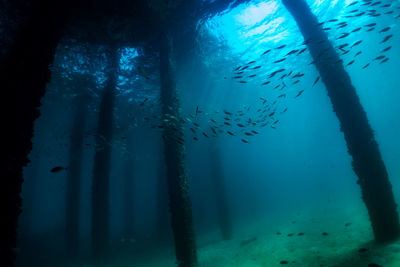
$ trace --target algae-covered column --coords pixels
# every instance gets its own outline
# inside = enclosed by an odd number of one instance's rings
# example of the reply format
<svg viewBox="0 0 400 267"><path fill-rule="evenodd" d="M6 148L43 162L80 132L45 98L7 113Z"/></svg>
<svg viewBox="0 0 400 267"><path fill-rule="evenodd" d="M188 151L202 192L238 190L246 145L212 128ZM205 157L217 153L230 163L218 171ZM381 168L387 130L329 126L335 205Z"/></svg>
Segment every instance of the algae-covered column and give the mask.
<svg viewBox="0 0 400 267"><path fill-rule="evenodd" d="M0 210L1 214L0 227L0 250L1 266L14 266L18 218L21 211L21 199L20 195L23 178L23 168L28 162L28 155L32 148L33 125L35 120L39 115L40 101L45 92L46 85L50 79L49 65L53 62L55 51L63 32L70 10L70 6L73 1L31 1L32 7L31 14L22 28L12 46L0 63L0 81L1 93L0 100L2 128L3 137L1 147L0 167L2 171L0 191Z"/></svg>
<svg viewBox="0 0 400 267"><path fill-rule="evenodd" d="M175 77L171 61L172 53L171 54L172 46L171 41L164 32L160 34L160 70L161 98L162 110L163 114L170 114L178 119L164 123L163 137L164 141L164 155L167 171L167 179L172 230L174 239L176 256L179 267L190 267L197 266L197 255L193 225L192 210L186 171L185 168L185 150L183 137L183 131L180 119Z"/></svg>
<svg viewBox="0 0 400 267"><path fill-rule="evenodd" d="M224 176L222 167L221 156L217 143L214 140L210 142L209 154L210 153L211 175L215 188L215 194L217 213L221 230L223 240L228 240L232 238L232 222L230 210L226 189L226 185L224 180Z"/></svg>
<svg viewBox="0 0 400 267"><path fill-rule="evenodd" d="M79 248L79 235L80 201L80 188L82 167L83 151L83 142L85 123L89 96L85 88L82 88L81 92L77 97L77 103L73 121L72 129L70 138L69 159L67 178L66 203L65 230L65 246L67 254L72 260L78 256Z"/></svg>
<svg viewBox="0 0 400 267"><path fill-rule="evenodd" d="M334 110L340 122L340 126L345 138L348 150L353 159L352 164L353 168L359 179L358 182L361 188L363 201L364 201L368 210L374 234L377 241L391 241L398 237L399 233L399 221L393 194L387 171L384 164L377 144L372 129L349 76L340 60L341 59L328 39L327 35L318 24L317 18L312 12L307 4L304 0L282 0L283 3L294 17L306 41L310 38L313 40L307 44L316 66L327 89ZM324 60L318 60L319 55L326 50ZM324 41L324 45L320 44Z"/></svg>
<svg viewBox="0 0 400 267"><path fill-rule="evenodd" d="M109 63L108 74L108 78L102 94L100 105L96 139L96 149L93 170L92 197L92 251L93 259L96 264L102 264L107 257L109 245L109 215L110 211L109 194L110 173L111 161L111 146L113 130L115 95L119 65L119 54L116 47L110 47L107 53Z"/></svg>

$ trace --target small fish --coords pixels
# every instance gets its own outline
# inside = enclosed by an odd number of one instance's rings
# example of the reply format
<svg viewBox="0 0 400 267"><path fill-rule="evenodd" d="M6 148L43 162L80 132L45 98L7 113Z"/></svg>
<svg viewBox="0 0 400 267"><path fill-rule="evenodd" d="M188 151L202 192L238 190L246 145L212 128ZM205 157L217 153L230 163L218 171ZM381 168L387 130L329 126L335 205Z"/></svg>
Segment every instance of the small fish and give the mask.
<svg viewBox="0 0 400 267"><path fill-rule="evenodd" d="M241 141L244 143L248 143L248 140L242 138Z"/></svg>
<svg viewBox="0 0 400 267"><path fill-rule="evenodd" d="M52 173L56 173L67 170L68 168L60 166L55 166L57 167L53 167L50 171Z"/></svg>
<svg viewBox="0 0 400 267"><path fill-rule="evenodd" d="M210 137L204 132L201 133L207 138Z"/></svg>
<svg viewBox="0 0 400 267"><path fill-rule="evenodd" d="M248 82L246 81L239 81L239 83L243 83L243 84Z"/></svg>
<svg viewBox="0 0 400 267"><path fill-rule="evenodd" d="M232 113L225 110L223 112L227 115L234 115Z"/></svg>
<svg viewBox="0 0 400 267"><path fill-rule="evenodd" d="M372 23L365 25L365 27L372 27L376 26L376 23Z"/></svg>
<svg viewBox="0 0 400 267"><path fill-rule="evenodd" d="M368 63L361 68L363 69L367 68L370 64L371 63Z"/></svg>
<svg viewBox="0 0 400 267"><path fill-rule="evenodd" d="M352 6L358 3L360 1L355 1L351 3L346 7L348 7Z"/></svg>
<svg viewBox="0 0 400 267"><path fill-rule="evenodd" d="M258 134L260 133L254 130L252 130L252 133L257 134Z"/></svg>
<svg viewBox="0 0 400 267"><path fill-rule="evenodd" d="M377 57L373 60L380 60L386 57L383 55Z"/></svg>
<svg viewBox="0 0 400 267"><path fill-rule="evenodd" d="M286 94L282 94L278 96L278 98L282 98L286 97Z"/></svg>
<svg viewBox="0 0 400 267"><path fill-rule="evenodd" d="M293 86L294 85L300 82L300 80L297 80L293 82Z"/></svg>
<svg viewBox="0 0 400 267"><path fill-rule="evenodd" d="M393 46L389 46L387 47L381 51L382 52L380 53L385 52L389 51L392 47Z"/></svg>
<svg viewBox="0 0 400 267"><path fill-rule="evenodd" d="M385 37L384 38L381 42L381 43L385 43L386 42L394 36L391 34Z"/></svg>
<svg viewBox="0 0 400 267"><path fill-rule="evenodd" d="M193 140L198 141L199 139L197 137L193 137Z"/></svg>
<svg viewBox="0 0 400 267"><path fill-rule="evenodd" d="M348 34L350 33L342 33L342 35L336 39L342 39L350 35Z"/></svg>
<svg viewBox="0 0 400 267"><path fill-rule="evenodd" d="M238 66L238 67L234 69L234 71L238 71L241 67L242 66Z"/></svg>
<svg viewBox="0 0 400 267"><path fill-rule="evenodd" d="M241 128L245 127L245 125L238 123L237 126L239 127L243 127Z"/></svg>
<svg viewBox="0 0 400 267"><path fill-rule="evenodd" d="M195 122L193 122L193 125L197 127L200 127L200 124Z"/></svg>
<svg viewBox="0 0 400 267"><path fill-rule="evenodd" d="M262 85L267 85L271 82L269 81L265 81L267 82L262 83Z"/></svg>
<svg viewBox="0 0 400 267"><path fill-rule="evenodd" d="M309 39L304 40L302 44L300 45L305 45L309 44L312 38L307 38Z"/></svg>
<svg viewBox="0 0 400 267"><path fill-rule="evenodd" d="M227 131L228 134L232 136L235 136L235 134L230 131Z"/></svg>
<svg viewBox="0 0 400 267"><path fill-rule="evenodd" d="M296 78L304 76L304 74L302 73L297 73L296 75L292 76L292 78Z"/></svg>
<svg viewBox="0 0 400 267"><path fill-rule="evenodd" d="M323 232L322 235L324 236L328 236L328 233L327 232Z"/></svg>
<svg viewBox="0 0 400 267"><path fill-rule="evenodd" d="M210 128L215 135L217 134L216 130L212 127L210 127Z"/></svg>
<svg viewBox="0 0 400 267"><path fill-rule="evenodd" d="M286 60L286 58L282 58L282 59L274 61L273 63L278 63L282 62Z"/></svg>
<svg viewBox="0 0 400 267"><path fill-rule="evenodd" d="M320 76L318 76L314 82L313 85L314 86L317 84L320 79Z"/></svg>
<svg viewBox="0 0 400 267"><path fill-rule="evenodd" d="M366 248L361 248L357 251L360 253L364 253L368 251L368 249Z"/></svg>
<svg viewBox="0 0 400 267"><path fill-rule="evenodd" d="M304 91L305 90L300 90L296 96L294 97L296 98L300 96Z"/></svg>
<svg viewBox="0 0 400 267"><path fill-rule="evenodd" d="M369 29L366 31L368 32L372 31L376 28L373 27Z"/></svg>
<svg viewBox="0 0 400 267"><path fill-rule="evenodd" d="M388 58L383 59L380 63L381 64L386 62L390 59Z"/></svg>
<svg viewBox="0 0 400 267"><path fill-rule="evenodd" d="M296 49L294 50L292 50L285 55L286 56L294 54L298 52L300 50Z"/></svg>
<svg viewBox="0 0 400 267"><path fill-rule="evenodd" d="M264 55L270 52L272 50L270 49L266 50L262 55Z"/></svg>
<svg viewBox="0 0 400 267"><path fill-rule="evenodd" d="M306 51L307 48L303 48L303 49L299 51L297 55L299 55Z"/></svg>
<svg viewBox="0 0 400 267"><path fill-rule="evenodd" d="M362 52L363 51L359 51L353 56L355 57L361 54Z"/></svg>
<svg viewBox="0 0 400 267"><path fill-rule="evenodd" d="M286 47L286 45L282 45L276 48L277 49L282 49Z"/></svg>
<svg viewBox="0 0 400 267"><path fill-rule="evenodd" d="M278 73L285 71L285 69L281 68L283 69L279 69L275 71L270 74L269 73L269 78L272 78L273 77Z"/></svg>
<svg viewBox="0 0 400 267"><path fill-rule="evenodd" d="M356 42L351 46L351 48L358 45L362 43L362 40L360 40Z"/></svg>
<svg viewBox="0 0 400 267"><path fill-rule="evenodd" d="M249 65L255 63L257 61L250 61L250 62L246 64Z"/></svg>
<svg viewBox="0 0 400 267"><path fill-rule="evenodd" d="M244 77L242 76L236 76L232 77L232 79L239 79Z"/></svg>
<svg viewBox="0 0 400 267"><path fill-rule="evenodd" d="M228 122L224 122L225 125L231 126L232 125Z"/></svg>
<svg viewBox="0 0 400 267"><path fill-rule="evenodd" d="M343 51L345 51L343 48L349 45L346 43L344 44L343 44L337 47L339 49Z"/></svg>
<svg viewBox="0 0 400 267"><path fill-rule="evenodd" d="M355 61L356 60L351 60L350 62L345 65L348 66L352 65Z"/></svg>
<svg viewBox="0 0 400 267"><path fill-rule="evenodd" d="M378 32L381 33L386 32L390 30L392 28L390 27L386 27L384 28L380 31Z"/></svg>
<svg viewBox="0 0 400 267"><path fill-rule="evenodd" d="M257 76L255 75L257 74L253 74L247 77L251 78Z"/></svg>
<svg viewBox="0 0 400 267"><path fill-rule="evenodd" d="M253 70L261 68L261 66L256 66L252 68Z"/></svg>
<svg viewBox="0 0 400 267"><path fill-rule="evenodd" d="M248 136L252 136L253 134L249 132L245 132L244 134Z"/></svg>

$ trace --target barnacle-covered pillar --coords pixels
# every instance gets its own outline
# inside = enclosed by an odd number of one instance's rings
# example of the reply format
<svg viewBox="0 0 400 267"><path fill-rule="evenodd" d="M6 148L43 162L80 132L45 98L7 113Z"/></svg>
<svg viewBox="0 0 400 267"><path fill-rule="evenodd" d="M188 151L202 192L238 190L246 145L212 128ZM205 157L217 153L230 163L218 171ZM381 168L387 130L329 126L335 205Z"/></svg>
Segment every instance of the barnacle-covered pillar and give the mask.
<svg viewBox="0 0 400 267"><path fill-rule="evenodd" d="M82 88L80 94L76 97L77 104L74 116L70 139L69 160L67 178L66 203L65 230L65 246L67 254L72 260L78 256L79 248L79 231L80 209L80 190L83 154L83 141L86 117L89 96L85 88Z"/></svg>
<svg viewBox="0 0 400 267"><path fill-rule="evenodd" d="M217 145L216 141L211 141L209 150L211 166L211 175L215 187L215 191L217 212L218 217L222 236L223 240L228 240L232 238L232 231L233 231L231 215L228 200L225 181L221 163L221 157L218 145Z"/></svg>
<svg viewBox="0 0 400 267"><path fill-rule="evenodd" d="M197 255L193 225L192 212L188 181L185 166L185 150L183 136L184 138L179 112L179 102L177 96L176 83L173 69L171 61L171 53L172 45L169 39L165 33L161 33L160 38L160 74L162 111L164 115L169 114L178 119L172 119L164 123L163 137L164 141L164 155L167 171L167 179L169 198L169 205L171 216L171 223L174 239L177 262L179 267L190 267L197 266Z"/></svg>
<svg viewBox="0 0 400 267"><path fill-rule="evenodd" d="M23 178L23 168L28 162L28 155L32 148L33 127L35 119L39 117L40 101L45 92L46 85L50 79L49 65L53 62L55 51L63 32L69 14L71 1L50 1L40 0L42 1L34 1L30 17L22 28L12 46L0 63L0 79L1 95L0 100L2 128L2 133L6 136L2 138L0 165L1 170L0 203L1 218L0 223L0 255L2 266L14 266L18 217L21 211L21 199L20 195Z"/></svg>
<svg viewBox="0 0 400 267"><path fill-rule="evenodd" d="M110 229L109 224L110 205L109 200L110 171L111 165L111 146L113 131L114 114L115 94L118 76L119 62L119 54L116 47L111 46L107 52L107 56L109 61L108 78L102 94L100 105L96 139L96 149L93 170L92 197L92 253L94 264L103 264L108 255L109 243L109 233Z"/></svg>
<svg viewBox="0 0 400 267"><path fill-rule="evenodd" d="M390 241L396 239L399 234L399 221L394 198L389 178L371 127L349 76L340 60L341 59L328 39L327 35L318 24L318 20L304 0L282 0L283 3L293 16L305 40L312 39L307 45L322 79L328 92L334 111L339 119L341 130L344 134L348 150L353 159L352 164L354 170L358 177L362 193L362 197L368 210L374 234L377 241ZM319 55L325 51L324 60L318 60Z"/></svg>

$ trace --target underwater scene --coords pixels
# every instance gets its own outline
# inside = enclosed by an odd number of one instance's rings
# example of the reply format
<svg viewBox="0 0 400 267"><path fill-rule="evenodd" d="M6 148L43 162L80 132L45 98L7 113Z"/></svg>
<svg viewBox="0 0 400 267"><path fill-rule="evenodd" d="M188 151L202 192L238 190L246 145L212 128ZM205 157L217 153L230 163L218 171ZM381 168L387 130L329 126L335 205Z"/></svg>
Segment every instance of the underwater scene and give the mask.
<svg viewBox="0 0 400 267"><path fill-rule="evenodd" d="M281 266L314 267L400 267L400 225L399 221L400 185L400 0L178 0L24 1L0 2L0 83L2 87L3 122L11 114L13 122L6 126L1 159L4 172L2 187L1 266L56 267L269 267Z"/></svg>

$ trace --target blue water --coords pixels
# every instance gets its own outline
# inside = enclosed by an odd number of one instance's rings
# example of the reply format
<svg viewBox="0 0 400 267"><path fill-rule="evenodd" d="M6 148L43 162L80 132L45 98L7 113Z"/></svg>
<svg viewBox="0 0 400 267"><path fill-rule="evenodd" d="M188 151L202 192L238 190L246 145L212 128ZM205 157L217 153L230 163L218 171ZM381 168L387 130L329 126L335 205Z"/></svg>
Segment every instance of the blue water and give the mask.
<svg viewBox="0 0 400 267"><path fill-rule="evenodd" d="M400 257L395 255L398 243L387 249L381 247L362 259L355 251L373 239L368 217L342 132L322 80L313 85L319 74L307 49L303 54L286 56L291 50L303 48L303 38L293 18L280 1L251 1L197 21L194 55L175 63L178 95L184 124L186 161L200 266L281 266L280 261L290 257L292 266L365 266L373 262L385 266L400 266ZM106 82L107 60L103 46L93 46L90 53L76 41L66 42L59 45L53 66L52 80L42 101L41 116L35 123L34 146L30 156L31 162L24 171L25 181L23 189L24 207L21 217L21 248L18 256L22 266L26 266L26 258L42 266L65 266L63 235L65 215L66 172L50 173L50 169L56 166L68 166L69 140L77 94L86 87L91 97L88 105L81 187L80 250L81 259L70 266L90 266L91 190L96 127L101 93ZM119 47L120 59L113 141L108 144L112 149L110 196L111 258L109 266L176 266L171 231L167 229L166 238L160 241L157 236L157 178L164 173L161 130L150 127L160 122L154 117L160 114L158 56L146 54L144 47L125 47ZM363 41L341 57L345 65L354 59L354 63L346 67L372 127L391 181L396 202L400 204L400 104L399 76L400 62L399 43L400 1L384 1L373 8L383 15L376 17L364 15L354 18L346 18L351 10L359 9L358 13L373 7L363 7L361 1L349 7L353 1L319 1L307 0L320 22L335 19L339 21L324 23L333 46L349 43L344 52L359 39ZM213 144L217 146L233 224L233 238L228 241L221 241L215 198L210 148ZM123 232L124 208L124 163L129 156L132 160L134 236L126 237ZM276 111L268 125L246 123L248 119L257 121L264 106L262 99L277 101L266 114ZM306 232L305 239L291 242L277 237L275 232ZM240 119L232 124L245 123L244 129L224 125L225 110ZM294 84L295 78L278 79L289 71L305 74ZM238 80L236 68L245 66L252 61L250 67L261 66L255 70L246 69ZM375 59L388 45L393 47L384 53L389 59L386 63ZM270 74L281 68L287 69L270 79L272 84L262 85ZM210 127L214 125L213 119L222 131L214 137ZM363 29L338 40L339 36L359 27ZM375 30L367 32L369 23L378 23ZM338 29L337 23L348 21L348 27ZM329 241L322 239L320 232L329 232ZM254 237L255 241L243 246L240 242ZM380 43L389 34L394 35L388 42ZM390 25L389 32L378 32ZM245 135L253 129L258 134ZM273 62L286 57L284 63ZM379 7L390 2L389 8ZM343 226L350 222L353 229ZM394 14L382 14L392 9ZM197 129L192 122L200 124ZM190 128L196 128L195 135ZM369 67L362 69L369 62Z"/></svg>

